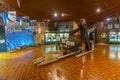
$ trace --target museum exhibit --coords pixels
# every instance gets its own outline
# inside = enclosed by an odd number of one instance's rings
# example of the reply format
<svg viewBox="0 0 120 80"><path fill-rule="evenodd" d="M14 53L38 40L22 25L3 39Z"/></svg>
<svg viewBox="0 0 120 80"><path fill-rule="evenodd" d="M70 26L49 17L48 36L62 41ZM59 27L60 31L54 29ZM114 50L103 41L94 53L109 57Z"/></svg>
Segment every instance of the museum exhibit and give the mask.
<svg viewBox="0 0 120 80"><path fill-rule="evenodd" d="M120 80L120 22L120 0L75 0L73 1L63 0L9 0L0 0L0 80Z"/></svg>

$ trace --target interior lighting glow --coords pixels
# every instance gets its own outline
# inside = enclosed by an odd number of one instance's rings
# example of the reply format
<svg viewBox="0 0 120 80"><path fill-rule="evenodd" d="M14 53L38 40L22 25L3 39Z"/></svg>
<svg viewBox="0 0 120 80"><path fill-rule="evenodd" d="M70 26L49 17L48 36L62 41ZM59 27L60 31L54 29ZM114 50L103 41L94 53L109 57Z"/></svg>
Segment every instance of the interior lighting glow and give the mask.
<svg viewBox="0 0 120 80"><path fill-rule="evenodd" d="M105 20L109 21L112 19L108 18Z"/></svg>
<svg viewBox="0 0 120 80"><path fill-rule="evenodd" d="M101 13L101 9L99 8L95 11L99 13L100 11Z"/></svg>
<svg viewBox="0 0 120 80"><path fill-rule="evenodd" d="M63 17L64 15L62 12L61 16Z"/></svg>
<svg viewBox="0 0 120 80"><path fill-rule="evenodd" d="M56 13L54 13L54 16L57 17L59 15Z"/></svg>

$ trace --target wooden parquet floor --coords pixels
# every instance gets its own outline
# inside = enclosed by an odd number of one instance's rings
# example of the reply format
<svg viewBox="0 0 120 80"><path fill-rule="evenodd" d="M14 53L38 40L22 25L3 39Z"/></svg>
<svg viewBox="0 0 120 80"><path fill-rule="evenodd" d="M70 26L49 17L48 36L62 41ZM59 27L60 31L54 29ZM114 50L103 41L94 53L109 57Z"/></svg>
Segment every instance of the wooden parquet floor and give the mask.
<svg viewBox="0 0 120 80"><path fill-rule="evenodd" d="M0 53L0 80L120 80L120 46L114 45L108 46L110 45L96 45L95 47L95 51L79 58L72 56L54 63L44 66L40 67L36 67L33 63L32 60L36 58L41 56L45 51L45 49L41 48L35 48L30 50L26 50L18 52L12 53Z"/></svg>

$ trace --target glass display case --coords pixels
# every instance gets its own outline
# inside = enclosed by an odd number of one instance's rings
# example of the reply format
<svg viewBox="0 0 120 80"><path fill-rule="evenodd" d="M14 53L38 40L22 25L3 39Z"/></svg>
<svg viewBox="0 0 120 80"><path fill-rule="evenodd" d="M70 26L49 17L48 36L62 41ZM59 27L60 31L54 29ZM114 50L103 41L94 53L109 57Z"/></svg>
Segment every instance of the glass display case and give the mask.
<svg viewBox="0 0 120 80"><path fill-rule="evenodd" d="M56 40L56 34L54 33L45 33L45 42L55 42Z"/></svg>
<svg viewBox="0 0 120 80"><path fill-rule="evenodd" d="M46 43L50 42L54 43L52 42L56 42L56 38L57 36L61 39L68 39L69 37L69 33L64 33L66 32L63 33L59 32L61 33L55 32L46 32L45 35L45 41Z"/></svg>
<svg viewBox="0 0 120 80"><path fill-rule="evenodd" d="M118 32L118 42L120 42L120 32Z"/></svg>
<svg viewBox="0 0 120 80"><path fill-rule="evenodd" d="M117 32L110 32L109 35L109 41L112 42L118 42Z"/></svg>
<svg viewBox="0 0 120 80"><path fill-rule="evenodd" d="M69 33L58 33L58 36L63 39L68 39L69 37Z"/></svg>

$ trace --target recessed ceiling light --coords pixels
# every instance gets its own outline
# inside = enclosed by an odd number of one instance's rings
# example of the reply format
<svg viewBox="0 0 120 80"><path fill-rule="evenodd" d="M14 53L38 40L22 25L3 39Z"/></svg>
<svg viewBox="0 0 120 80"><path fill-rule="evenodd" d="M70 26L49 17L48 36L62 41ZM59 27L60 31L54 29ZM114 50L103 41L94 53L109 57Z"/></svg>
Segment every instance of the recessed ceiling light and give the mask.
<svg viewBox="0 0 120 80"><path fill-rule="evenodd" d="M64 15L62 12L61 16L63 17Z"/></svg>
<svg viewBox="0 0 120 80"><path fill-rule="evenodd" d="M101 9L99 8L95 11L97 12L101 12Z"/></svg>
<svg viewBox="0 0 120 80"><path fill-rule="evenodd" d="M57 17L59 15L56 13L54 13L54 16Z"/></svg>

